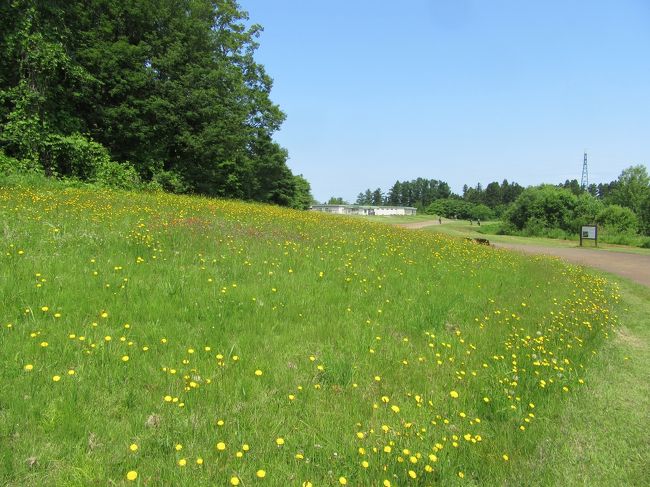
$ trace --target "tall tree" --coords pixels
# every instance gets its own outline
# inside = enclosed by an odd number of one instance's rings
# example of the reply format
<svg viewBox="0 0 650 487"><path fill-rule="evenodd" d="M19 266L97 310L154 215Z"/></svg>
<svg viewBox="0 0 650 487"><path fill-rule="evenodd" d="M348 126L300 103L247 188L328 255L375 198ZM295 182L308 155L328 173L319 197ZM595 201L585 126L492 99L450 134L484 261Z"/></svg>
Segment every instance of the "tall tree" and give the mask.
<svg viewBox="0 0 650 487"><path fill-rule="evenodd" d="M88 177L86 169L62 164L79 145L101 143L116 162L131 163L146 180L160 173L170 173L185 180L190 190L208 194L259 200L291 206L299 187L286 163L288 155L273 139L285 116L269 97L273 81L254 57L261 26L248 23L248 16L234 0L50 0L15 0L0 3L0 145L8 154L33 160L64 175Z"/></svg>
<svg viewBox="0 0 650 487"><path fill-rule="evenodd" d="M650 178L646 167L642 165L637 165L624 169L618 178L616 187L611 193L609 197L610 201L621 206L629 208L637 214L641 213L641 210L644 203L650 196Z"/></svg>

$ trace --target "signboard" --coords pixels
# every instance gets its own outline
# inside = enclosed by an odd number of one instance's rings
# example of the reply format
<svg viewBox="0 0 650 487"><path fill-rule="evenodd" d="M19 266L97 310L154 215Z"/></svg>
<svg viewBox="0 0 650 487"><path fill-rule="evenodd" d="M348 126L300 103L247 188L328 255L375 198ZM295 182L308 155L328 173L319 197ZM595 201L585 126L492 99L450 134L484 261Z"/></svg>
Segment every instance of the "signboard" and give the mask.
<svg viewBox="0 0 650 487"><path fill-rule="evenodd" d="M583 240L594 240L597 247L597 225L591 225L589 226L582 226L580 234L580 246L584 245L583 244Z"/></svg>

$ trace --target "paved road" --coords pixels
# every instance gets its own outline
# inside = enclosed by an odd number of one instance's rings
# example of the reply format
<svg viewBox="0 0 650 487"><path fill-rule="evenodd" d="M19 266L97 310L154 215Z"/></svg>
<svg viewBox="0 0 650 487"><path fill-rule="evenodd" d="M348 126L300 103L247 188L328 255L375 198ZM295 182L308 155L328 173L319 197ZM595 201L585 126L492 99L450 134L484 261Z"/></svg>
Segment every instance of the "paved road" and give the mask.
<svg viewBox="0 0 650 487"><path fill-rule="evenodd" d="M624 277L641 284L650 287L650 255L646 255L579 248L548 247L528 245L500 243L494 243L495 247L518 251L525 253L556 256L573 263L597 268Z"/></svg>

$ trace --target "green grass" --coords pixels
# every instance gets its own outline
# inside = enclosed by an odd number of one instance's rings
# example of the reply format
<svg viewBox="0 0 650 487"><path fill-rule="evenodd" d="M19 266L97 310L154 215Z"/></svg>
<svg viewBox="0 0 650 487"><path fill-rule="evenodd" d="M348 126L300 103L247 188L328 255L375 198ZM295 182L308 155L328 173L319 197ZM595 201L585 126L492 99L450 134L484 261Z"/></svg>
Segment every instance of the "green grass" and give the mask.
<svg viewBox="0 0 650 487"><path fill-rule="evenodd" d="M647 371L647 362L637 370L609 360L608 347L620 346L615 338L622 307L617 286L576 267L482 247L435 233L409 231L366 221L259 205L152 193L139 194L48 185L43 187L13 185L0 188L0 361L0 484L17 486L127 484L127 472L138 471L137 485L226 485L234 477L243 485L338 485L342 476L351 485L433 485L523 485L534 479L529 472L542 444L562 446L565 432L553 426L564 413L589 401L602 366L620 367L621 376ZM265 470L265 479L255 477L259 469Z"/></svg>
<svg viewBox="0 0 650 487"><path fill-rule="evenodd" d="M496 222L485 222L479 227L475 222L472 226L466 221L459 221L450 220L443 221L444 225L433 225L425 228L426 231L441 233L455 237L480 238L486 238L492 242L501 243L507 243L525 245L534 245L552 247L565 247L574 248L579 247L579 240L568 240L538 237L531 237L504 235L497 235L492 232L496 229ZM599 250L618 252L634 253L642 255L650 255L650 249L646 249L637 247L599 242L597 248L592 241L584 242L584 248L591 248ZM409 223L406 216L403 221L394 223Z"/></svg>
<svg viewBox="0 0 650 487"><path fill-rule="evenodd" d="M622 325L615 331L613 336L598 353L598 359L585 375L586 387L583 394L571 398L560 415L549 426L548 437L540 443L535 453L527 459L527 467L512 479L512 485L575 485L608 486L616 485L635 486L647 485L647 480L650 476L650 440L644 427L650 410L650 382L646 379L650 370L650 289L612 276L607 277L619 283L626 306L621 315Z"/></svg>

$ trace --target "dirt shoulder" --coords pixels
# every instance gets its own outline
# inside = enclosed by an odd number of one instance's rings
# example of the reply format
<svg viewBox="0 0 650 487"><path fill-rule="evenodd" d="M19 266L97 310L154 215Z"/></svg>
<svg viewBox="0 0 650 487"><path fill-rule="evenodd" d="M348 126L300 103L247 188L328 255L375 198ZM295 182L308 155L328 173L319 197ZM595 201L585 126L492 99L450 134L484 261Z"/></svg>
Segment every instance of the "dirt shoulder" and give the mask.
<svg viewBox="0 0 650 487"><path fill-rule="evenodd" d="M495 247L531 254L556 256L570 262L603 270L629 279L640 284L650 287L650 256L618 252L611 252L580 248L545 247L541 246L500 243L494 243Z"/></svg>
<svg viewBox="0 0 650 487"><path fill-rule="evenodd" d="M424 221L409 223L396 224L395 227L396 226L409 229L419 229L427 227L434 225L439 225L439 221L437 220L430 220L428 221Z"/></svg>

